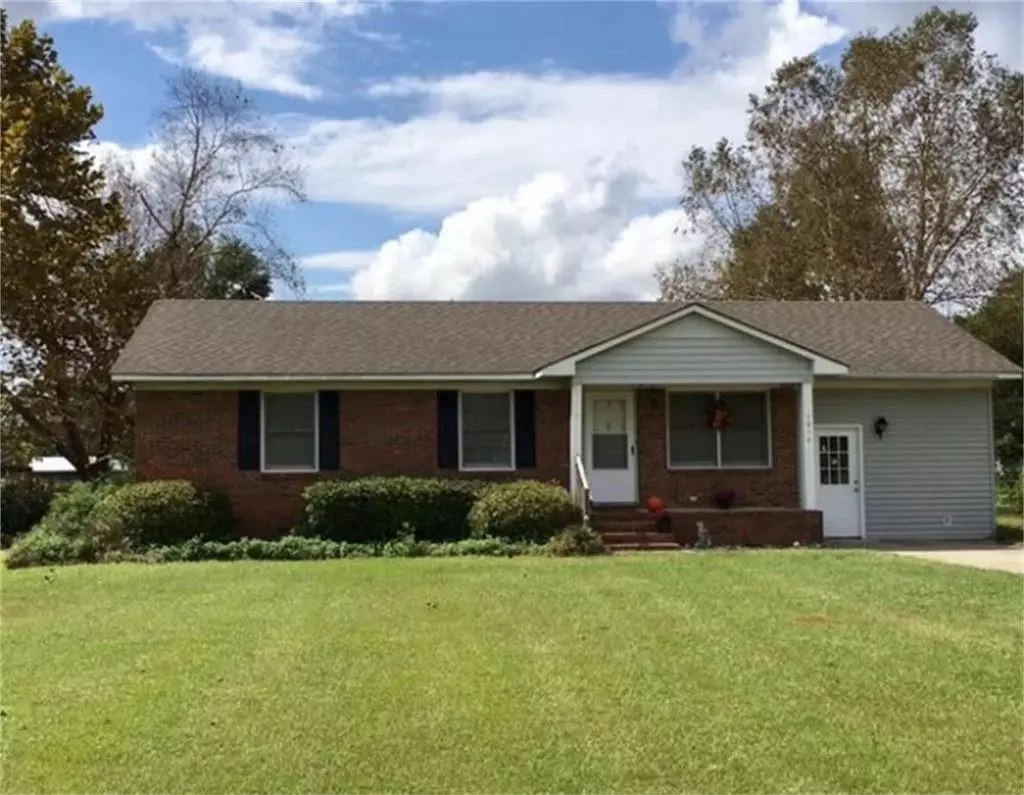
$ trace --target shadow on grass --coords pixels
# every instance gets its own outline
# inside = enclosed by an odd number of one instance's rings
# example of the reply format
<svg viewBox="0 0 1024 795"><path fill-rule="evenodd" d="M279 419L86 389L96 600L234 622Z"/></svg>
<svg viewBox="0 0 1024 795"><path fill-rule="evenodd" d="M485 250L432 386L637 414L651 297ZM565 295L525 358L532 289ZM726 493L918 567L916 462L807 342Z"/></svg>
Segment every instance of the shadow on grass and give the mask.
<svg viewBox="0 0 1024 795"><path fill-rule="evenodd" d="M1024 517L1017 515L999 515L995 531L995 539L996 543L1005 545L1010 544L1018 544L1024 542Z"/></svg>

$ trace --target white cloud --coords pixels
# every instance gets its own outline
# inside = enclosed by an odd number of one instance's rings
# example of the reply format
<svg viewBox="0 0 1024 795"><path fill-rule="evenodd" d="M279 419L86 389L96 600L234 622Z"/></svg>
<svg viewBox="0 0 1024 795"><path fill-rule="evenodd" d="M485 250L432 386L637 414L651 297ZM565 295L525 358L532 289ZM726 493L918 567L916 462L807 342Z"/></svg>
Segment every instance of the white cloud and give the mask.
<svg viewBox="0 0 1024 795"><path fill-rule="evenodd" d="M612 163L575 182L558 173L541 174L508 195L478 200L445 218L436 233L417 228L385 243L371 260L364 262L365 252L340 251L303 260L305 267L339 262L343 269L358 262L350 282L313 287L315 293L341 292L360 299L602 299L652 298L658 293L653 276L655 267L684 253L684 242L674 233L680 214L674 209L639 216L638 175L627 167Z"/></svg>
<svg viewBox="0 0 1024 795"><path fill-rule="evenodd" d="M114 142L93 140L82 143L82 150L91 155L100 167L117 170L124 169L137 176L144 176L151 166L156 152L155 145L146 145L134 148L122 146Z"/></svg>
<svg viewBox="0 0 1024 795"><path fill-rule="evenodd" d="M154 52L172 63L185 64L224 77L238 80L248 86L308 99L319 97L322 89L312 78L311 60L322 52L331 24L340 20L349 20L365 12L370 5L359 0L219 0L208 2L127 2L123 0L51 0L48 13L57 20L102 19L125 22L144 33L177 33L182 42L172 47L151 45Z"/></svg>
<svg viewBox="0 0 1024 795"><path fill-rule="evenodd" d="M345 250L301 258L299 263L302 268L308 271L315 271L338 272L342 273L354 271L366 266L372 261L376 254L375 250Z"/></svg>
<svg viewBox="0 0 1024 795"><path fill-rule="evenodd" d="M743 133L747 94L766 85L774 69L787 60L841 40L844 30L822 17L802 12L793 0L765 8L760 25L765 31L759 46L719 68L665 77L589 74L482 72L433 79L399 78L370 87L370 95L381 100L400 100L413 105L415 114L407 119L362 118L339 120L299 117L287 119L291 143L308 165L308 188L312 199L371 204L412 212L448 212L481 197L507 194L536 174L554 171L579 180L596 161L611 157L626 161L641 177L640 196L659 200L674 196L680 188L678 162L691 144L709 145L722 136Z"/></svg>

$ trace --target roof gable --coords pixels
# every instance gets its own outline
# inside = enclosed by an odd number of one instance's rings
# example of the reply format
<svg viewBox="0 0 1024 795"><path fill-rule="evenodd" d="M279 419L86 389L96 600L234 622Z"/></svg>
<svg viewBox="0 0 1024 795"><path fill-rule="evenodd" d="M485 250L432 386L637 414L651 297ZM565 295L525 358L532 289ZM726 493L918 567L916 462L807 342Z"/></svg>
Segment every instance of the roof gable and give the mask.
<svg viewBox="0 0 1024 795"><path fill-rule="evenodd" d="M564 376L574 374L579 363L647 335L692 316L701 317L809 361L813 374L830 375L846 375L850 369L843 363L716 311L702 304L692 303L681 307L677 310L653 319L644 325L630 330L618 336L607 339L542 368L539 374Z"/></svg>

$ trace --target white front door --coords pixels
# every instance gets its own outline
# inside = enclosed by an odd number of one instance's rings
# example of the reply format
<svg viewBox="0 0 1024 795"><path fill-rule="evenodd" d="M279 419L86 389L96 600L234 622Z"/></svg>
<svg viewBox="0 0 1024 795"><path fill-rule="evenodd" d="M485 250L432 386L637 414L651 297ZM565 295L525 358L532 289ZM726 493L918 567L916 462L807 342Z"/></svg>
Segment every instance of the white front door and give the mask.
<svg viewBox="0 0 1024 795"><path fill-rule="evenodd" d="M818 453L817 507L823 512L823 537L828 538L858 538L863 536L860 427L818 426L816 430L816 446Z"/></svg>
<svg viewBox="0 0 1024 795"><path fill-rule="evenodd" d="M597 503L634 503L637 497L634 393L630 390L616 392L588 393L586 403L585 446L586 462L591 491L591 499Z"/></svg>

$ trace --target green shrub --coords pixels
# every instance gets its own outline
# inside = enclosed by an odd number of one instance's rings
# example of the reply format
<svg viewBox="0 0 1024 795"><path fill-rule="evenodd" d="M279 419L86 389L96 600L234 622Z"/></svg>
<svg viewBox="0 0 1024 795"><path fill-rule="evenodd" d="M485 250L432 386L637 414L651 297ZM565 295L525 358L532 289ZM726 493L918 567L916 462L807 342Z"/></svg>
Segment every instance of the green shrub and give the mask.
<svg viewBox="0 0 1024 795"><path fill-rule="evenodd" d="M97 537L106 549L125 549L137 551L156 546L178 544L194 537L204 540L217 540L232 537L234 525L230 504L224 496L200 489L188 481L152 481L130 484L119 488L100 502L92 518Z"/></svg>
<svg viewBox="0 0 1024 795"><path fill-rule="evenodd" d="M469 516L472 533L476 538L486 536L539 543L546 542L557 532L578 520L577 512L567 491L561 486L533 481L519 481L492 487L476 502Z"/></svg>
<svg viewBox="0 0 1024 795"><path fill-rule="evenodd" d="M379 553L381 557L421 557L426 555L432 543L424 540L418 540L410 533L388 541L380 546Z"/></svg>
<svg viewBox="0 0 1024 795"><path fill-rule="evenodd" d="M476 481L433 478L396 477L392 478L374 477L345 481L322 481L307 488L304 493L304 522L296 532L302 535L340 541L363 543L382 543L412 533L421 540L436 541L457 540L469 536L468 515L476 499L488 488L488 484Z"/></svg>
<svg viewBox="0 0 1024 795"><path fill-rule="evenodd" d="M7 547L17 538L31 530L45 515L54 497L56 490L55 484L51 481L26 475L15 475L3 479L0 483L0 546Z"/></svg>
<svg viewBox="0 0 1024 795"><path fill-rule="evenodd" d="M7 567L12 569L25 567L94 562L98 558L99 550L94 540L88 537L72 538L49 531L40 525L14 542L5 559Z"/></svg>
<svg viewBox="0 0 1024 795"><path fill-rule="evenodd" d="M7 561L9 568L92 562L117 563L174 563L178 562L259 560L300 561L379 557L451 557L474 556L505 557L544 555L595 554L596 548L575 541L571 544L539 544L495 538L472 538L454 542L436 542L421 541L409 536L377 545L342 542L296 536L288 536L277 540L245 539L223 542L193 538L181 543L138 550L101 547L93 538L69 538L37 529L17 541L10 551Z"/></svg>
<svg viewBox="0 0 1024 795"><path fill-rule="evenodd" d="M56 494L46 514L37 526L44 532L70 539L88 539L96 543L96 537L94 520L99 507L105 499L119 490L122 486L104 482L95 483L76 483Z"/></svg>
<svg viewBox="0 0 1024 795"><path fill-rule="evenodd" d="M514 557L543 554L544 546L525 542L510 541L505 539L487 537L466 539L456 542L449 542L430 545L426 552L428 557L452 557L473 556L496 557Z"/></svg>
<svg viewBox="0 0 1024 795"><path fill-rule="evenodd" d="M546 551L550 554L561 557L576 556L587 556L604 554L606 550L600 535L590 528L584 525L576 525L567 528L554 536L546 545Z"/></svg>
<svg viewBox="0 0 1024 795"><path fill-rule="evenodd" d="M997 501L998 511L1019 516L1024 510L1024 476L1019 473L1012 473L1002 478L999 484Z"/></svg>

